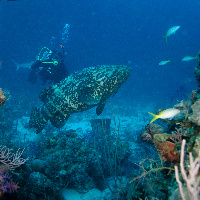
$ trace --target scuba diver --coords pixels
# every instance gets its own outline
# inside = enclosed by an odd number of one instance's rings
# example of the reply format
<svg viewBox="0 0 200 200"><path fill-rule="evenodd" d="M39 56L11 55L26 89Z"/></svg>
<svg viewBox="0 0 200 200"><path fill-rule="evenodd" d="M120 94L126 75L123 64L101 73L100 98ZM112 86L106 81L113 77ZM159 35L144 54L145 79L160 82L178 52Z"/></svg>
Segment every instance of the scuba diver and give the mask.
<svg viewBox="0 0 200 200"><path fill-rule="evenodd" d="M60 81L66 77L68 75L67 70L64 63L64 48L61 44L61 47L63 50L62 54L60 51L55 50L53 51L49 49L46 47L42 48L38 56L38 58L31 66L31 71L28 78L28 81L33 84L37 82L37 78L39 77L42 80L43 84L42 84L43 86L46 82L51 83L56 83ZM40 55L43 50L45 50L42 56L42 58L40 58Z"/></svg>

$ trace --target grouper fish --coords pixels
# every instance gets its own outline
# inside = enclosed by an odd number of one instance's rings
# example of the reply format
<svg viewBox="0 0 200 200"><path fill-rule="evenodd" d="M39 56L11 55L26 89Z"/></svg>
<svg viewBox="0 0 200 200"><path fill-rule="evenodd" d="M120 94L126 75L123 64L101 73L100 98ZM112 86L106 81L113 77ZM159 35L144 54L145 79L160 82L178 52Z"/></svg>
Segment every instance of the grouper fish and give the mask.
<svg viewBox="0 0 200 200"><path fill-rule="evenodd" d="M36 128L36 132L37 134L41 132L45 126L48 120L50 120L51 124L56 127L59 128L63 127L71 114L84 111L97 106L96 110L96 114L99 116L102 112L104 108L107 99L116 93L123 83L127 80L131 73L131 68L123 65L101 65L97 66L86 68L81 71L76 72L54 85L45 89L40 93L39 98L43 102L44 106L43 108L33 107L29 123L30 128Z"/></svg>

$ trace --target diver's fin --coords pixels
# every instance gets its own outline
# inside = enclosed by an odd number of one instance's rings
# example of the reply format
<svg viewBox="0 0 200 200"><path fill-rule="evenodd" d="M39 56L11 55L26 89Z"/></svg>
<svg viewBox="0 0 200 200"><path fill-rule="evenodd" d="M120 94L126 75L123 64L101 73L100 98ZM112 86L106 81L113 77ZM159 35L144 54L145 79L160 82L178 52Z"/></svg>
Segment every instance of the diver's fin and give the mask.
<svg viewBox="0 0 200 200"><path fill-rule="evenodd" d="M54 91L54 88L53 87L49 87L47 88L42 91L41 92L39 96L40 100L44 103L46 103L47 100L49 100L49 96L51 96Z"/></svg>
<svg viewBox="0 0 200 200"><path fill-rule="evenodd" d="M152 113L148 112L150 114L154 117L153 118L150 123L151 123L157 119L158 119L158 115L156 115Z"/></svg>
<svg viewBox="0 0 200 200"><path fill-rule="evenodd" d="M107 102L103 102L99 103L96 109L96 113L98 117L102 112L105 106L105 103Z"/></svg>
<svg viewBox="0 0 200 200"><path fill-rule="evenodd" d="M80 102L82 102L88 105L94 105L100 103L101 99L100 91L99 90L95 90L94 87L87 87L83 88L80 92Z"/></svg>
<svg viewBox="0 0 200 200"><path fill-rule="evenodd" d="M36 107L35 106L32 110L32 111L29 123L30 128L34 128L38 129L36 131L37 134L41 132L45 126L49 118L46 114L45 115L44 109Z"/></svg>
<svg viewBox="0 0 200 200"><path fill-rule="evenodd" d="M65 116L61 114L56 116L55 116L50 119L50 121L54 127L55 126L56 128L60 128L64 126L70 115L67 115Z"/></svg>

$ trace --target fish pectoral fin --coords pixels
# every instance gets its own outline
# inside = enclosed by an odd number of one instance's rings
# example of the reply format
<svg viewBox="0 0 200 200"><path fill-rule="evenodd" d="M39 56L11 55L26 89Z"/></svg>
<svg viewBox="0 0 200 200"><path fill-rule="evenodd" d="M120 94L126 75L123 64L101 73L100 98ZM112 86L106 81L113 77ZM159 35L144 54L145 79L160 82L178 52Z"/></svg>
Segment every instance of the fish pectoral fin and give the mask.
<svg viewBox="0 0 200 200"><path fill-rule="evenodd" d="M67 115L59 114L55 116L53 116L50 120L51 124L57 128L60 128L64 126L70 115Z"/></svg>
<svg viewBox="0 0 200 200"><path fill-rule="evenodd" d="M99 103L96 109L96 113L98 117L102 112L105 106L105 103L107 102L103 102Z"/></svg>
<svg viewBox="0 0 200 200"><path fill-rule="evenodd" d="M49 96L51 96L54 91L54 88L50 87L47 88L41 91L40 95L39 96L40 99L44 104L47 100L48 102Z"/></svg>

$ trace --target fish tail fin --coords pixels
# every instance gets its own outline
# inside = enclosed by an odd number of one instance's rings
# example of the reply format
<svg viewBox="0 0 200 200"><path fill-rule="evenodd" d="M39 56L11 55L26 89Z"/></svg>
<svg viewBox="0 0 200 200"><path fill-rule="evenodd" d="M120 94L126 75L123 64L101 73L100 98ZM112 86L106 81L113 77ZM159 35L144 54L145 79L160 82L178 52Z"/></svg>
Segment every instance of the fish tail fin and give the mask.
<svg viewBox="0 0 200 200"><path fill-rule="evenodd" d="M29 123L30 128L34 128L38 129L36 131L37 134L41 132L45 126L49 118L46 114L45 115L44 109L36 107L35 106L32 110L32 111Z"/></svg>
<svg viewBox="0 0 200 200"><path fill-rule="evenodd" d="M152 113L148 112L149 114L153 116L153 118L150 123L151 123L157 119L158 117L159 116Z"/></svg>
<svg viewBox="0 0 200 200"><path fill-rule="evenodd" d="M167 43L167 36L163 36L166 40L166 45Z"/></svg>
<svg viewBox="0 0 200 200"><path fill-rule="evenodd" d="M19 68L19 65L15 60L11 59L11 60L16 66L18 71Z"/></svg>
<svg viewBox="0 0 200 200"><path fill-rule="evenodd" d="M169 59L168 62L171 62L171 59Z"/></svg>

